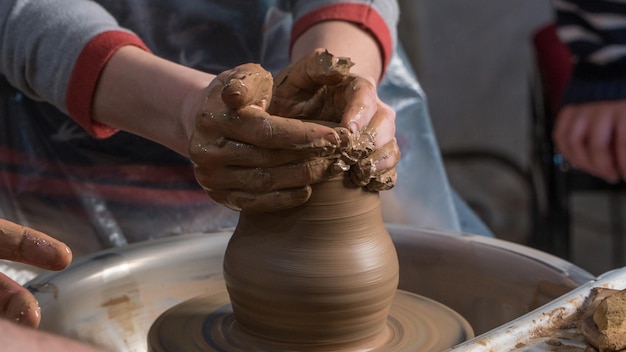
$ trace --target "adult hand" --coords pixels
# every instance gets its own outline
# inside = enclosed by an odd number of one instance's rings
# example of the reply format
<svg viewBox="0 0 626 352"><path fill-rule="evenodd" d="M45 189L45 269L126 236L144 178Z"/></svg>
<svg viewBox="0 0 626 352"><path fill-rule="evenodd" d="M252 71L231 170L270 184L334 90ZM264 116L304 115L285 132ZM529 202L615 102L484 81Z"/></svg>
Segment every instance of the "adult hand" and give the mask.
<svg viewBox="0 0 626 352"><path fill-rule="evenodd" d="M626 178L626 99L617 101L603 101L565 106L557 117L553 134L553 138L557 148L572 166L613 183Z"/></svg>
<svg viewBox="0 0 626 352"><path fill-rule="evenodd" d="M352 179L357 185L376 191L389 189L393 187L397 179L395 167L400 157L400 151L395 138L395 111L378 97L375 83L369 79L348 73L353 64L349 58L337 57L319 48L288 67L277 76L273 98L269 110L272 114L298 119L336 122L348 129L352 135L349 140L350 145L345 148L353 154L347 157L355 164L350 167Z"/></svg>
<svg viewBox="0 0 626 352"><path fill-rule="evenodd" d="M271 115L266 111L272 96L273 80L271 74L257 64L245 64L216 76L207 89L207 97L198 115L190 143L189 154L193 162L197 181L215 201L235 210L261 210L289 208L307 202L311 193L310 185L330 177L329 170L331 161L316 156L332 155L339 143L339 137L333 128L314 123Z"/></svg>
<svg viewBox="0 0 626 352"><path fill-rule="evenodd" d="M64 268L71 262L72 256L70 249L63 243L41 232L15 224L0 218L0 259L4 259L23 263L49 270L59 270ZM39 307L36 299L28 290L0 272L0 317L5 318L22 325L37 327L40 321Z"/></svg>

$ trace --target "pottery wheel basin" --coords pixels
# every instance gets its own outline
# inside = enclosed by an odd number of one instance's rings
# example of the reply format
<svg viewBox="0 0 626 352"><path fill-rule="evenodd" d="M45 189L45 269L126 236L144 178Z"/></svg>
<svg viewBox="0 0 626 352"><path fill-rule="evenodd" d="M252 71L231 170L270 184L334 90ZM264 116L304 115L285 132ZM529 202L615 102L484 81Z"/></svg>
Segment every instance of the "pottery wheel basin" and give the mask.
<svg viewBox="0 0 626 352"><path fill-rule="evenodd" d="M156 318L169 308L197 296L207 294L217 285L223 286L222 264L225 248L232 233L231 229L220 232L201 234L192 234L145 242L103 251L78 259L67 269L61 272L40 275L26 285L40 301L42 317L41 329L85 341L117 351L147 351L147 332ZM566 261L533 249L501 240L479 236L442 232L388 224L387 228L397 249L400 266L400 289L419 294L444 304L463 316L471 325L477 336L531 311L594 278L591 274Z"/></svg>

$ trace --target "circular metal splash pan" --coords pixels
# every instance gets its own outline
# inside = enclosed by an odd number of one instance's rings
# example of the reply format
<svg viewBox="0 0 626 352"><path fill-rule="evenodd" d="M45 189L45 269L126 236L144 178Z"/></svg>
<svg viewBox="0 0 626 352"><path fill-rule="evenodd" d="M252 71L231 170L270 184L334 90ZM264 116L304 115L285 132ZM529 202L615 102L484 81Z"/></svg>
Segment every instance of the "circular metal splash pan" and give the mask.
<svg viewBox="0 0 626 352"><path fill-rule="evenodd" d="M198 296L208 294L212 286L223 285L222 270L223 253L233 230L207 234L193 234L146 242L103 251L77 260L67 269L61 272L41 275L26 285L39 299L42 313L41 329L85 341L117 351L147 351L147 331L162 312L182 302ZM400 281L399 288L432 299L453 309L468 321L477 335L495 328L532 310L593 279L592 275L570 263L545 253L504 241L485 237L433 231L393 225L386 225L397 248L400 264Z"/></svg>

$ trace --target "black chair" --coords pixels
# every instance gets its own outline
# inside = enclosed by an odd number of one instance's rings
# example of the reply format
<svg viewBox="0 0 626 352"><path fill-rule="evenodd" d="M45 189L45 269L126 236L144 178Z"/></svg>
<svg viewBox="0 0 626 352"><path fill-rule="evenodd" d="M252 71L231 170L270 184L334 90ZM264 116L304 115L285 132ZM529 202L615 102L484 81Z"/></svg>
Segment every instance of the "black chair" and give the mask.
<svg viewBox="0 0 626 352"><path fill-rule="evenodd" d="M532 141L531 172L533 179L535 198L532 211L533 223L532 246L566 259L570 259L572 255L572 241L570 201L574 192L594 192L605 191L608 197L610 210L609 219L611 225L612 245L612 262L615 267L624 265L624 245L621 207L619 193L626 190L626 183L611 184L570 166L557 151L551 138L554 119L558 111L561 94L568 80L572 66L568 49L557 37L555 24L550 24L536 31L532 37L535 60L535 71L531 83L532 123Z"/></svg>

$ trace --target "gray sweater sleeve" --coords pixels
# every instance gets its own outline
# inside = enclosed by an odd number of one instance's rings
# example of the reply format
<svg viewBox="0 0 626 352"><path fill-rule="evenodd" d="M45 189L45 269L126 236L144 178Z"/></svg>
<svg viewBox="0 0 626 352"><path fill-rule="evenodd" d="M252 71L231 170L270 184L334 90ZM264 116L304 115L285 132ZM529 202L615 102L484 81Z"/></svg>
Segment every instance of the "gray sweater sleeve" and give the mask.
<svg viewBox="0 0 626 352"><path fill-rule="evenodd" d="M76 60L84 46L97 34L110 30L122 30L114 19L97 3L87 0L0 0L0 74L4 75L10 83L33 99L50 102L61 110L67 113L66 98L67 87Z"/></svg>

